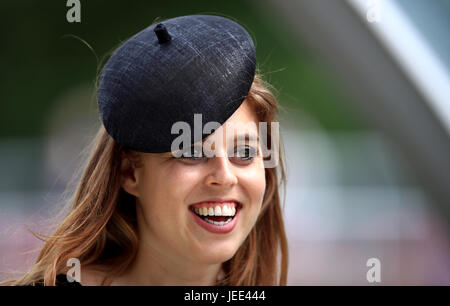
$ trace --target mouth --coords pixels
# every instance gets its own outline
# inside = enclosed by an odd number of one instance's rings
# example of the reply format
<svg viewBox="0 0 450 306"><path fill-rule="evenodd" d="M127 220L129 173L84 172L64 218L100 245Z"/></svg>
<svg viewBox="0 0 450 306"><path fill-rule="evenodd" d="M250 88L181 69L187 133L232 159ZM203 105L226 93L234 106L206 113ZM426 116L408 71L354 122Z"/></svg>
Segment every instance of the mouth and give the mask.
<svg viewBox="0 0 450 306"><path fill-rule="evenodd" d="M242 203L232 200L231 201L215 202L206 202L194 204L189 206L190 213L192 213L197 224L208 231L214 233L227 233L233 230L237 222L240 210L242 209Z"/></svg>

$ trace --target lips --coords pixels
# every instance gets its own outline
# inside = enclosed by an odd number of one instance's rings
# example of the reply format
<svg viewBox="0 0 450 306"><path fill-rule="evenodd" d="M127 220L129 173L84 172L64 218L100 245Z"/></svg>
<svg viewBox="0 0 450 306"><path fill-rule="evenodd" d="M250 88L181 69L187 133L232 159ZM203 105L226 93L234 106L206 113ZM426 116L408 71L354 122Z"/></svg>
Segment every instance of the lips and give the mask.
<svg viewBox="0 0 450 306"><path fill-rule="evenodd" d="M192 204L189 206L194 206L194 205L210 203L219 204L229 202L234 202L240 205L242 205L238 200L231 198L223 198L225 199L219 198L213 198Z"/></svg>
<svg viewBox="0 0 450 306"><path fill-rule="evenodd" d="M204 229L212 233L220 234L224 234L232 231L237 223L240 210L242 207L241 203L233 199L211 200L213 199L189 205L189 209L194 218L195 222Z"/></svg>

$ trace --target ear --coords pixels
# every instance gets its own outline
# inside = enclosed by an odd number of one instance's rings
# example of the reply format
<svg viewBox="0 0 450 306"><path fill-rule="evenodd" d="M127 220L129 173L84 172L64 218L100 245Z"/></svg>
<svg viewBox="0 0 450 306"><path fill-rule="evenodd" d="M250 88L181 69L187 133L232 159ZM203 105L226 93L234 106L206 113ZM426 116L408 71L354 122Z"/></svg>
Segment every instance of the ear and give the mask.
<svg viewBox="0 0 450 306"><path fill-rule="evenodd" d="M124 156L122 157L121 166L121 187L128 193L135 196L135 197L139 197L139 177L138 172L136 168L128 157Z"/></svg>

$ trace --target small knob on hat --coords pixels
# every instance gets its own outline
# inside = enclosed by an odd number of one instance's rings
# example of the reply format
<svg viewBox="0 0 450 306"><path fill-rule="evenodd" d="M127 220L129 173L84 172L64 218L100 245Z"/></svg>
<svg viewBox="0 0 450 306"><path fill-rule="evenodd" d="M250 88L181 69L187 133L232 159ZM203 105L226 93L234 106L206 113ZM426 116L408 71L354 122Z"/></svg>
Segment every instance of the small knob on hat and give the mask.
<svg viewBox="0 0 450 306"><path fill-rule="evenodd" d="M162 23L158 23L154 29L154 31L158 39L159 44L162 44L170 41L171 39L171 37L166 28Z"/></svg>

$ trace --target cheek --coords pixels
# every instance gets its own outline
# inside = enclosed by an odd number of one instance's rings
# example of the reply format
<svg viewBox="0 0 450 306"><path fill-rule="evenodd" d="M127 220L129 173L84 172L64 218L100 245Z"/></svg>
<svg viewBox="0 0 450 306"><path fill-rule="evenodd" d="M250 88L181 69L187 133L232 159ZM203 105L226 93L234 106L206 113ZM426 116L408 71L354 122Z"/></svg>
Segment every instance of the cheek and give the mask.
<svg viewBox="0 0 450 306"><path fill-rule="evenodd" d="M249 200L249 204L248 209L249 214L248 218L252 225L255 223L262 205L266 188L265 171L263 167L261 166L244 172L241 177L241 180L243 187L247 194Z"/></svg>
<svg viewBox="0 0 450 306"><path fill-rule="evenodd" d="M146 173L152 172L151 176L146 174L142 179L140 186L140 203L142 215L142 225L147 233L147 239L163 248L176 249L181 246L172 245L174 241L187 241L188 226L187 222L189 213L187 200L191 191L195 189L201 176L198 172L188 168L189 167L170 166L160 170L155 171L155 166L152 171L146 171Z"/></svg>
<svg viewBox="0 0 450 306"><path fill-rule="evenodd" d="M140 199L146 210L150 210L157 215L167 214L168 210L172 216L173 211L180 211L180 208L187 206L186 199L191 191L198 183L201 178L200 172L193 169L189 169L189 167L181 167L180 165L174 164L159 171L147 169L146 173L142 178L140 185L140 191L141 199Z"/></svg>
<svg viewBox="0 0 450 306"><path fill-rule="evenodd" d="M241 176L242 183L245 185L252 203L258 202L256 203L262 204L262 202L266 187L265 170L262 163L258 163L256 166L243 172Z"/></svg>
<svg viewBox="0 0 450 306"><path fill-rule="evenodd" d="M168 197L173 199L177 199L179 205L187 206L189 203L186 202L189 197L189 194L198 186L202 179L202 174L197 167L191 167L183 165L179 163L175 163L168 171L161 184L165 185L165 189Z"/></svg>

